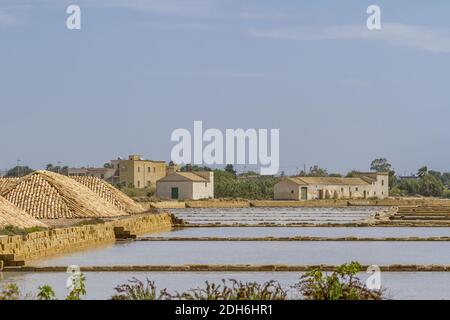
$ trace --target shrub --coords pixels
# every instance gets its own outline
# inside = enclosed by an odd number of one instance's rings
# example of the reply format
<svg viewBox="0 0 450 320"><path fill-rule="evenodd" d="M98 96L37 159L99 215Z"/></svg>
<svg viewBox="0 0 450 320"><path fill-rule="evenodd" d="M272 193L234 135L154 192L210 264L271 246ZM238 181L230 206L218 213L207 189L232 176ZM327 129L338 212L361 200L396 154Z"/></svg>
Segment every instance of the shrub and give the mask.
<svg viewBox="0 0 450 320"><path fill-rule="evenodd" d="M428 196L440 197L443 195L444 187L443 183L437 178L432 175L428 174L426 175L420 179L419 184L419 192L421 195Z"/></svg>
<svg viewBox="0 0 450 320"><path fill-rule="evenodd" d="M444 189L443 196L445 198L450 199L450 189L446 189L445 191Z"/></svg>
<svg viewBox="0 0 450 320"><path fill-rule="evenodd" d="M268 176L259 176L247 179L243 178L243 179L236 178L232 173L220 170L214 170L214 193L216 198L232 198L234 199L239 198L259 200L264 200L273 199L273 186L281 179Z"/></svg>
<svg viewBox="0 0 450 320"><path fill-rule="evenodd" d="M0 291L0 300L19 300L20 298L20 291L17 285L15 284L8 284L3 287L2 291Z"/></svg>
<svg viewBox="0 0 450 320"><path fill-rule="evenodd" d="M168 294L166 289L157 292L157 288L154 281L147 279L145 284L141 281L136 278L134 278L128 282L130 283L117 286L114 290L119 294L112 296L112 300L169 300L172 296Z"/></svg>
<svg viewBox="0 0 450 320"><path fill-rule="evenodd" d="M273 280L260 284L253 282L243 282L231 279L227 282L224 278L221 284L217 284L206 281L204 288L193 289L181 294L177 293L176 298L183 300L287 300L287 293L278 282Z"/></svg>
<svg viewBox="0 0 450 320"><path fill-rule="evenodd" d="M39 291L37 296L38 300L56 300L56 296L54 291L52 287L47 285L43 285L38 288Z"/></svg>
<svg viewBox="0 0 450 320"><path fill-rule="evenodd" d="M356 276L357 273L361 271L361 265L357 262L352 262L348 264L344 264L337 268L337 270L330 275L325 274L319 270L315 270L307 273L302 276L299 283L294 286L305 299L312 300L380 300L383 298L384 290L369 290Z"/></svg>

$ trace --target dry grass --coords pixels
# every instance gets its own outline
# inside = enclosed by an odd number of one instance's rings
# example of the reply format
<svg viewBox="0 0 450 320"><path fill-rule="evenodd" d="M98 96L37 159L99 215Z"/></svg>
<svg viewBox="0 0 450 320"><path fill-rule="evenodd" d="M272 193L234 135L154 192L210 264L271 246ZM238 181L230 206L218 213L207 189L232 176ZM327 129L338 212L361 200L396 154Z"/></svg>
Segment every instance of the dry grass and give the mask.
<svg viewBox="0 0 450 320"><path fill-rule="evenodd" d="M36 171L11 183L9 186L0 191L0 195L4 197L9 201L32 216L39 219L78 218L87 218L116 217L128 214L100 197L95 193L85 186L70 178L59 174L47 171Z"/></svg>
<svg viewBox="0 0 450 320"><path fill-rule="evenodd" d="M146 209L122 192L103 180L95 177L88 177L84 176L82 177L71 177L71 178L87 187L98 195L105 200L121 210L131 214L143 213Z"/></svg>
<svg viewBox="0 0 450 320"><path fill-rule="evenodd" d="M22 210L12 204L2 197L0 197L0 229L10 226L12 226L20 228L47 227L46 225L31 216Z"/></svg>

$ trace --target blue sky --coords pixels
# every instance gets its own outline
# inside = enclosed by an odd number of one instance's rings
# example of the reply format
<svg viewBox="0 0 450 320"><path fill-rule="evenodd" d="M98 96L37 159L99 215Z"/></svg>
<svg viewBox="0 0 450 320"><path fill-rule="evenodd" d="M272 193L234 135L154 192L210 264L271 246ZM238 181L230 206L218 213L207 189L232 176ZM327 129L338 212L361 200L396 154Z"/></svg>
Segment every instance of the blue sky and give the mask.
<svg viewBox="0 0 450 320"><path fill-rule="evenodd" d="M152 0L0 0L0 169L11 167L19 160L38 169L50 162L60 162L74 166L103 164L107 160L133 153L143 154L147 158L169 160L171 148L170 133L177 128L192 129L194 120L202 120L205 128L280 128L280 167L287 172L315 164L328 168L330 172L346 172L352 169L367 170L371 159L385 156L399 173L410 173L425 164L434 169L450 171L449 127L450 111L450 3L446 1L373 1ZM82 9L82 31L66 30L66 6L77 3ZM366 29L366 9L371 3L381 6L382 31L370 32Z"/></svg>

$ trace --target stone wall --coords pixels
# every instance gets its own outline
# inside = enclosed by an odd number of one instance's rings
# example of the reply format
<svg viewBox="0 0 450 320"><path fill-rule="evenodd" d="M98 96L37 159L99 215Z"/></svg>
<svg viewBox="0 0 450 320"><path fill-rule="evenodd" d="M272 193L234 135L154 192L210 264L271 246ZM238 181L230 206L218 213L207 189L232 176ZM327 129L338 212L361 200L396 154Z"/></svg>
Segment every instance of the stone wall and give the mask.
<svg viewBox="0 0 450 320"><path fill-rule="evenodd" d="M162 201L158 202L154 202L150 204L150 207L160 209L175 209L186 208L186 206L185 202L179 201Z"/></svg>
<svg viewBox="0 0 450 320"><path fill-rule="evenodd" d="M305 200L298 201L290 200L257 200L249 202L252 207L345 207L349 204L347 200Z"/></svg>
<svg viewBox="0 0 450 320"><path fill-rule="evenodd" d="M52 255L70 252L109 243L113 243L117 238L123 238L124 233L130 236L144 233L148 233L169 230L172 224L172 219L170 213L164 212L158 214L144 215L136 216L108 222L100 224L58 228L46 231L36 232L23 236L8 236L0 237L0 260L4 261L6 266L10 266L23 265L26 261L40 258Z"/></svg>
<svg viewBox="0 0 450 320"><path fill-rule="evenodd" d="M200 200L196 201L186 201L186 207L189 208L241 208L250 207L250 202L245 200Z"/></svg>

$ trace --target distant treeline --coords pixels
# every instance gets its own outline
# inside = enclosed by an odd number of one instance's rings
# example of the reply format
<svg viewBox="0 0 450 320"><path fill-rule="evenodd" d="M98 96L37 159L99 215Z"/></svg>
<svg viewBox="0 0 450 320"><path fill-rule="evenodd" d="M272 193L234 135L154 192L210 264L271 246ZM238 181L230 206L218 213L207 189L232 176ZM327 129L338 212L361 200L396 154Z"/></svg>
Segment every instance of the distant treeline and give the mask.
<svg viewBox="0 0 450 320"><path fill-rule="evenodd" d="M284 177L284 172L279 176L262 176L255 172L249 172L238 174L234 169L233 165L228 164L223 170L219 169L213 170L208 167L202 167L194 165L186 165L181 168L181 171L214 171L215 197L220 198L242 198L256 200L273 199L273 186ZM429 170L426 166L421 167L416 173L410 177L398 177L389 162L384 158L379 158L371 162L370 169L375 172L389 172L389 177L390 195L395 196L426 196L450 198L450 172L441 172L433 170ZM309 168L309 170L303 170L297 173L298 176L308 176L337 177L342 175L334 173L330 173L325 169L316 165ZM17 166L8 170L6 176L11 177L23 176L35 171L27 166ZM45 169L66 175L67 170L67 166L55 166L48 164ZM351 171L346 176L351 177L355 171Z"/></svg>

